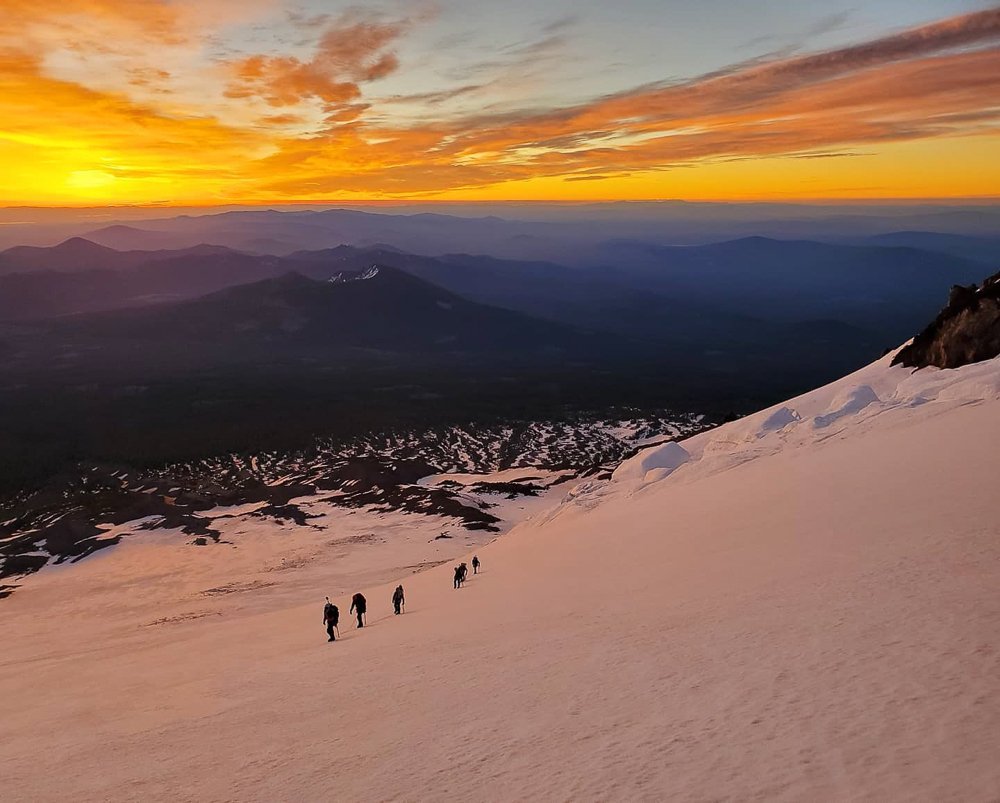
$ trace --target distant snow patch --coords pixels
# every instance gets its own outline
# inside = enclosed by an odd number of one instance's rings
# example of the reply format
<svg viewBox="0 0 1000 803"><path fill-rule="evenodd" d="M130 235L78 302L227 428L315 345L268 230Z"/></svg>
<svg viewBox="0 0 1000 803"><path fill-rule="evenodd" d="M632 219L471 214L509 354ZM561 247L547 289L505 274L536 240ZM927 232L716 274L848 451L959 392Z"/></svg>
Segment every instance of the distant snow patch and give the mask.
<svg viewBox="0 0 1000 803"><path fill-rule="evenodd" d="M356 281L360 281L372 279L379 274L379 269L377 265L373 265L361 273L342 271L330 276L329 283L346 283Z"/></svg>

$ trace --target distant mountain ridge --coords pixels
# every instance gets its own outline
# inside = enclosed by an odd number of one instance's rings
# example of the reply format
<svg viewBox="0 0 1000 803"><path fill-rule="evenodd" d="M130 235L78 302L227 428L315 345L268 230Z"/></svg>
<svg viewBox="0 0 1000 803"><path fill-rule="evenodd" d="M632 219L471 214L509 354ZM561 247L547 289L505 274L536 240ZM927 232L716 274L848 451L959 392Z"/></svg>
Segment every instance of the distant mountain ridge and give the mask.
<svg viewBox="0 0 1000 803"><path fill-rule="evenodd" d="M634 287L697 300L715 299L721 307L750 314L771 304L772 314L760 316L791 320L818 317L838 317L851 323L866 324L881 317L907 311L907 304L919 302L923 319L930 299L956 277L968 282L981 275L982 265L961 258L908 247L859 246L750 237L701 246L658 246L640 242L606 242L594 260L606 264L611 275Z"/></svg>
<svg viewBox="0 0 1000 803"><path fill-rule="evenodd" d="M978 263L941 253L910 248L844 245L752 237L703 246L663 246L631 241L605 243L593 254L594 267L573 267L545 261L518 261L466 254L427 257L384 246L365 248L344 245L318 251L299 251L280 257L202 245L179 251L116 251L76 238L49 249L21 249L0 253L0 267L21 266L29 270L0 276L0 321L28 320L187 300L230 287L280 276L291 271L322 281L376 264L394 267L471 301L557 323L654 344L683 361L725 371L727 363L751 359L770 372L785 359L792 374L804 370L821 353L833 372L848 370L902 339L929 318L949 285L972 281L983 273Z"/></svg>
<svg viewBox="0 0 1000 803"><path fill-rule="evenodd" d="M586 264L600 242L625 239L641 240L658 245L713 243L747 236L828 241L850 237L871 237L897 231L921 231L954 235L995 236L1000 229L1000 207L985 205L955 209L946 207L866 207L858 204L828 208L789 204L738 204L664 203L581 206L578 211L550 208L547 214L537 214L527 207L509 206L510 218L490 214L463 216L435 213L404 214L393 210L375 212L349 208L314 210L250 210L143 220L126 226L131 232L109 227L84 234L103 245L133 249L139 241L134 230L144 230L155 247L183 247L205 242L281 256L300 250L317 250L345 244L366 248L384 243L411 253L435 255L451 252L485 253L509 259L554 261L575 265Z"/></svg>
<svg viewBox="0 0 1000 803"><path fill-rule="evenodd" d="M74 272L94 270L125 270L156 261L188 257L221 255L231 253L233 249L201 243L186 248L157 250L144 249L120 250L105 246L81 237L72 237L52 247L16 246L0 252L0 275L16 273L45 272Z"/></svg>
<svg viewBox="0 0 1000 803"><path fill-rule="evenodd" d="M689 333L691 342L714 337L704 329L705 318L728 319L738 329L742 319L791 323L831 319L866 328L888 342L897 341L931 314L948 286L976 281L984 272L980 263L943 253L899 246L858 246L752 237L702 246L663 246L633 241L604 242L592 253L590 267L573 267L546 261L516 261L466 254L427 257L384 246L365 248L343 245L317 251L295 251L284 257L239 252L217 246L201 245L179 251L114 251L77 238L49 249L19 248L0 253L0 295L0 320L110 309L161 299L182 299L296 270L314 278L328 278L339 270L358 270L374 262L392 265L472 300L562 322L595 327L637 336ZM66 279L62 274L117 270L117 276L95 274ZM73 282L73 293L64 293L58 284ZM26 279L23 273L45 274Z"/></svg>
<svg viewBox="0 0 1000 803"><path fill-rule="evenodd" d="M531 318L523 314L471 302L412 275L385 265L372 265L362 272L339 271L335 276L321 281L294 271L250 283L231 286L194 299L52 319L34 338L46 343L45 350L60 351L62 342L89 356L142 353L165 354L191 365L220 362L236 364L264 359L346 359L350 350L383 350L390 353L474 355L499 354L529 362L537 358L609 356L613 339L577 328ZM620 352L625 346L619 342L612 347ZM34 347L25 343L29 355Z"/></svg>
<svg viewBox="0 0 1000 803"><path fill-rule="evenodd" d="M1000 236L974 236L922 231L898 231L868 237L844 239L845 244L877 246L902 246L951 255L978 262L988 266L1000 264Z"/></svg>

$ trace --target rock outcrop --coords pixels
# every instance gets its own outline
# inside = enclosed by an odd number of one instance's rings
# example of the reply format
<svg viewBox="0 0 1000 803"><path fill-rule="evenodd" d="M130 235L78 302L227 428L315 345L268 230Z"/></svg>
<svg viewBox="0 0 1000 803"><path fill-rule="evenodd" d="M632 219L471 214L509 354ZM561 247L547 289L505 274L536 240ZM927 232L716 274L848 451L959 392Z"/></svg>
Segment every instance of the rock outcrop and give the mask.
<svg viewBox="0 0 1000 803"><path fill-rule="evenodd" d="M897 354L892 363L917 368L932 366L943 368L956 368L967 364L994 358L1000 354L1000 272L985 280L981 286L953 286L947 306L938 314L934 321Z"/></svg>

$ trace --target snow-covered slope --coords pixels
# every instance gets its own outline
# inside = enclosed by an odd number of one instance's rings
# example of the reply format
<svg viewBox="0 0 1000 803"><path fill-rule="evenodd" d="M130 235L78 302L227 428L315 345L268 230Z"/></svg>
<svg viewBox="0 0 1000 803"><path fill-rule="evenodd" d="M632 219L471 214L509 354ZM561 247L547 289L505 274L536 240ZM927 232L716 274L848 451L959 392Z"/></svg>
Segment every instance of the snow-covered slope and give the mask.
<svg viewBox="0 0 1000 803"><path fill-rule="evenodd" d="M819 799L992 800L1000 796L1000 503L995 490L1000 461L1000 359L950 371L889 368L888 357L840 382L679 444L643 452L609 480L579 483L559 503L478 552L485 571L453 591L449 564L407 578L405 615L393 617L388 596L404 569L363 586L370 601L369 628L352 630L342 594L342 640L328 644L319 621L325 588L317 572L314 593L256 599L248 592L218 615L170 622L168 596L153 579L138 589L129 583L127 545L65 570L67 577L89 578L102 603L88 606L85 583L57 583L58 567L5 602L2 617L0 752L4 794L12 799L220 800L636 799ZM201 591L180 585L173 596L191 606Z"/></svg>
<svg viewBox="0 0 1000 803"><path fill-rule="evenodd" d="M686 465L688 477L701 476L771 453L804 447L847 435L858 436L870 429L892 426L896 423L912 423L924 416L909 414L909 410L929 404L928 416L969 403L995 401L1000 395L1000 371L996 360L970 365L958 371L925 370L917 372L901 366L889 366L894 355L888 354L878 361L834 383L726 425L685 440L682 446L672 442L643 452L620 465L614 476L617 481L632 480L645 484L660 480L682 465Z"/></svg>

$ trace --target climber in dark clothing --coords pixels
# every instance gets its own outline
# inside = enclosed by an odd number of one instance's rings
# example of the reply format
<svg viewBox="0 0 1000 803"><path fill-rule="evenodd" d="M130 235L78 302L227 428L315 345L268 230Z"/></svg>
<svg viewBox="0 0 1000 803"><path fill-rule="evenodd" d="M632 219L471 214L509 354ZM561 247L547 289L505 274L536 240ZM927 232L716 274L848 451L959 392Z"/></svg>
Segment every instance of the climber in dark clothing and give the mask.
<svg viewBox="0 0 1000 803"><path fill-rule="evenodd" d="M461 575L461 579L462 583L467 579L468 571L468 565L464 562L460 564Z"/></svg>
<svg viewBox="0 0 1000 803"><path fill-rule="evenodd" d="M455 568L454 581L454 588L456 589L460 588L462 583L464 580L464 576L463 567L460 565Z"/></svg>
<svg viewBox="0 0 1000 803"><path fill-rule="evenodd" d="M350 613L356 613L358 622L357 627L361 629L364 625L364 615L366 612L366 599L360 592L353 595L352 600L352 604L350 609Z"/></svg>
<svg viewBox="0 0 1000 803"><path fill-rule="evenodd" d="M401 613L401 608L405 603L404 593L402 585L398 585L394 591L392 598L392 602L395 614L398 615Z"/></svg>
<svg viewBox="0 0 1000 803"><path fill-rule="evenodd" d="M474 574L478 574L479 568L481 564L478 556L474 556L472 560L472 565Z"/></svg>
<svg viewBox="0 0 1000 803"><path fill-rule="evenodd" d="M336 641L335 630L339 622L339 610L337 606L331 603L330 598L326 596L326 603L324 607L323 621L328 634L328 641Z"/></svg>

